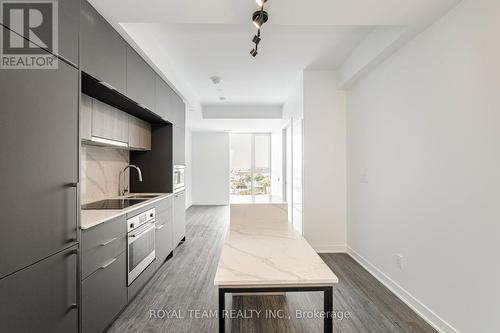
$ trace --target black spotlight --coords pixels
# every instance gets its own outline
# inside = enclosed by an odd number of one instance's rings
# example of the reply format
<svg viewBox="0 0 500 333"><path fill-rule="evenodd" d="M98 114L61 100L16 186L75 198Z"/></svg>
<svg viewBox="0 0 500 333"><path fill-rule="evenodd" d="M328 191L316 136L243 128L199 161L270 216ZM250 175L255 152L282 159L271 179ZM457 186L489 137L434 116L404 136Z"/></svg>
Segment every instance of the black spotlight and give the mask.
<svg viewBox="0 0 500 333"><path fill-rule="evenodd" d="M256 56L258 53L257 48L255 48L251 50L250 53L253 57L257 57Z"/></svg>
<svg viewBox="0 0 500 333"><path fill-rule="evenodd" d="M268 21L268 14L267 12L263 10L260 10L253 13L252 18L254 24L257 29L260 29L262 25Z"/></svg>
<svg viewBox="0 0 500 333"><path fill-rule="evenodd" d="M260 35L260 30L259 28L257 35L254 36L252 41L257 45L259 44L261 40Z"/></svg>

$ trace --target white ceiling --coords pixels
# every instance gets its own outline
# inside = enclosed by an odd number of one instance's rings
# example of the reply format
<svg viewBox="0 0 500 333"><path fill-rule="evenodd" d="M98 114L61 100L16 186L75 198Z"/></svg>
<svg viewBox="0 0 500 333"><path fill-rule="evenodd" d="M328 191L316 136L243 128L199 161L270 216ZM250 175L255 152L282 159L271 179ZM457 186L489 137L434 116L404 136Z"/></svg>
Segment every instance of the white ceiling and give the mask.
<svg viewBox="0 0 500 333"><path fill-rule="evenodd" d="M283 103L289 96L291 89L297 78L297 73L305 68L320 69L334 69L343 62L350 52L372 28L368 27L294 26L268 25L263 28L258 57L252 58L249 52L252 48L251 40L255 33L255 29L252 24L229 25L128 23L122 25L128 34L141 46L145 40L156 45L156 51L168 54L169 61L174 64L176 69L191 86L201 103L210 103L219 102L219 97L226 97L226 103ZM209 78L215 75L223 78L220 84L214 85Z"/></svg>
<svg viewBox="0 0 500 333"><path fill-rule="evenodd" d="M188 113L188 126L199 129L205 128L210 129L252 131L252 126L261 131L276 125L270 122L256 120L239 124L240 120L203 119L199 104L213 104L281 104L288 98L302 70L307 69L336 69L346 60L353 49L377 26L409 26L421 24L447 9L459 0L268 0L270 20L264 27L258 57L252 58L249 53L252 46L251 40L255 32L250 16L258 8L254 0L212 0L208 1L192 0L151 0L138 2L133 0L89 0L93 5L124 37L141 51L186 99L192 111ZM220 76L223 81L215 87L209 78L214 75ZM218 99L222 96L227 98L222 102Z"/></svg>

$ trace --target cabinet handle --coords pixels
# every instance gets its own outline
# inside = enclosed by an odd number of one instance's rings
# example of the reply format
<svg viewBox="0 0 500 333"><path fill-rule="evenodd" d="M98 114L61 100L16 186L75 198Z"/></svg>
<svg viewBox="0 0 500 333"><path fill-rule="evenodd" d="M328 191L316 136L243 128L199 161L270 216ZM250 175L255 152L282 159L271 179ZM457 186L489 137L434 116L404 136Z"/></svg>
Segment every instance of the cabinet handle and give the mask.
<svg viewBox="0 0 500 333"><path fill-rule="evenodd" d="M79 183L77 182L72 182L70 183L69 184L68 182L67 187L76 188L78 187Z"/></svg>
<svg viewBox="0 0 500 333"><path fill-rule="evenodd" d="M159 225L161 226L157 226L156 229L156 230L160 230L165 226L163 225Z"/></svg>
<svg viewBox="0 0 500 333"><path fill-rule="evenodd" d="M113 238L101 244L101 246L106 246L111 243L117 239L117 237Z"/></svg>
<svg viewBox="0 0 500 333"><path fill-rule="evenodd" d="M107 263L100 267L100 269L106 269L108 267L118 259L116 258L113 259Z"/></svg>

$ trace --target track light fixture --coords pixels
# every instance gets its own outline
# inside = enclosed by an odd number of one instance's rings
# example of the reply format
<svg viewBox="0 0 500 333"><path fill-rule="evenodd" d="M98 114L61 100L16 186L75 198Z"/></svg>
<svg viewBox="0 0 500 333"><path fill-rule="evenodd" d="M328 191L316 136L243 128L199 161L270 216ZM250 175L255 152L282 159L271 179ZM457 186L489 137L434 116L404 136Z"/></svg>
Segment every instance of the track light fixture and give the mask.
<svg viewBox="0 0 500 333"><path fill-rule="evenodd" d="M260 34L260 30L259 28L257 35L254 36L252 41L256 44L256 47L260 42L261 41Z"/></svg>
<svg viewBox="0 0 500 333"><path fill-rule="evenodd" d="M264 10L264 6L267 2L267 0L256 0L257 4L260 8L260 10L256 11L252 14L252 19L254 26L258 29L257 34L253 37L252 41L255 45L255 49L254 47L250 52L250 54L255 58L258 53L258 46L261 40L260 33L261 35L261 29L263 25L267 22L269 18L268 13Z"/></svg>
<svg viewBox="0 0 500 333"><path fill-rule="evenodd" d="M254 25L257 29L260 29L264 23L266 23L268 20L268 13L262 9L253 13L252 18Z"/></svg>

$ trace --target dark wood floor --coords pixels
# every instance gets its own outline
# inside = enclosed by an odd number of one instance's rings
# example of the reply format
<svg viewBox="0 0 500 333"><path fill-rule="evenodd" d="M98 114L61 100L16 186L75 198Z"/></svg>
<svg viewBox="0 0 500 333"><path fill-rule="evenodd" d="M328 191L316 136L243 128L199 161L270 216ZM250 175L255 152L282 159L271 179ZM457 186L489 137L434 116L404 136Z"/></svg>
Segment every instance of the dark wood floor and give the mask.
<svg viewBox="0 0 500 333"><path fill-rule="evenodd" d="M223 238L223 231L229 217L229 208L222 206L192 206L187 213L187 242L177 248L175 256L163 266L142 291L128 306L111 327L108 332L170 332L174 333L189 332L217 332L219 322L213 315L217 309L217 289L212 285ZM346 254L326 254L321 257L338 277L340 282L334 289L334 308L338 317L349 314L349 319L334 320L334 333L347 332L351 333L368 332L437 332L424 321L358 264ZM244 296L228 297L226 301L228 309L247 310L237 313L247 315L253 314L252 318L246 318L227 320L227 332L308 332L322 332L322 319L297 319L297 312L309 314L316 309L322 309L323 301L321 293L287 293L287 296ZM268 314L286 315L279 319L265 318L266 309ZM262 310L260 318L248 310Z"/></svg>

